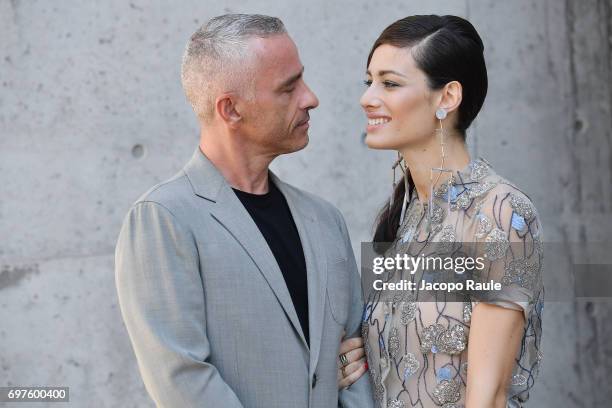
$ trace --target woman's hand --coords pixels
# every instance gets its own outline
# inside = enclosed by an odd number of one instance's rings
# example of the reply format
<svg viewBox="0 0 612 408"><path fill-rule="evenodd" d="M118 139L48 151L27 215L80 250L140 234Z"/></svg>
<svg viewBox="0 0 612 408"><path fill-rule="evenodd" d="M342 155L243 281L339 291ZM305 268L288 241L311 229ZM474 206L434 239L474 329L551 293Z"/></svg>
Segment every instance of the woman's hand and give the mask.
<svg viewBox="0 0 612 408"><path fill-rule="evenodd" d="M359 379L368 369L363 346L363 339L359 337L345 339L341 344L339 354L337 361L338 371L338 385L339 389L343 389L347 388Z"/></svg>

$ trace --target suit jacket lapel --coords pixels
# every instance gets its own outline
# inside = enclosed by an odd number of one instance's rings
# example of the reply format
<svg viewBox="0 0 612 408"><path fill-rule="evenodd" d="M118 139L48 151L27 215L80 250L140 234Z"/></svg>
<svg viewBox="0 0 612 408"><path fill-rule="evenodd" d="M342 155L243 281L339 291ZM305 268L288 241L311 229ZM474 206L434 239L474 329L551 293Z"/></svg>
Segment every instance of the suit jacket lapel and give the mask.
<svg viewBox="0 0 612 408"><path fill-rule="evenodd" d="M319 226L313 213L300 202L294 191L270 171L270 176L286 198L297 228L303 248L306 264L307 274L310 348L310 372L314 372L318 361L322 337L327 278L327 266L324 247L321 242L321 235Z"/></svg>
<svg viewBox="0 0 612 408"><path fill-rule="evenodd" d="M210 214L230 232L250 256L267 282L298 334L306 348L308 348L298 317L283 276L274 256L263 236L249 214L220 173L198 148L190 161L184 169L194 189L195 194L215 203Z"/></svg>

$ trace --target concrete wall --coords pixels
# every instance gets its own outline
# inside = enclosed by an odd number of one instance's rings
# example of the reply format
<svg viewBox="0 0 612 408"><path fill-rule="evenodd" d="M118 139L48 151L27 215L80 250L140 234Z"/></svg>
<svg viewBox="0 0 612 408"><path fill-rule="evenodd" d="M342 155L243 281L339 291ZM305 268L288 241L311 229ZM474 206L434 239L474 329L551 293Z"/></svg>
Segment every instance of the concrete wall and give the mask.
<svg viewBox="0 0 612 408"><path fill-rule="evenodd" d="M188 36L209 17L228 12L257 12L281 17L298 45L306 70L306 79L322 102L312 115L311 142L306 150L277 160L272 167L287 181L323 196L340 206L348 222L355 247L371 236L372 219L389 192L391 153L369 151L360 140L364 121L358 102L367 51L383 27L408 14L456 14L469 18L485 41L490 87L485 106L468 137L472 154L482 155L529 194L539 208L549 242L608 241L612 225L611 101L612 97L612 0L422 1L206 1L158 2L109 0L105 2L0 0L0 386L13 385L70 385L72 406L123 407L152 406L139 376L133 354L118 308L113 277L113 250L119 227L130 204L148 187L178 172L197 144L198 126L183 96L179 79L180 58ZM603 319L612 309L610 302L553 302L545 308L544 365L530 405L540 407L589 407L610 405L609 372L612 367L612 328Z"/></svg>

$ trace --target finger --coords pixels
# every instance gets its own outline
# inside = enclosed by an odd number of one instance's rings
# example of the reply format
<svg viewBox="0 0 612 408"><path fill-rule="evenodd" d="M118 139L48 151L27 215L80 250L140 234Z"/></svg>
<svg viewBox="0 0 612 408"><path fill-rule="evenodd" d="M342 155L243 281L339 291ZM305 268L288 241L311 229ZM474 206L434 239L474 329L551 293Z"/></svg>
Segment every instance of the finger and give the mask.
<svg viewBox="0 0 612 408"><path fill-rule="evenodd" d="M339 382L339 388L343 389L351 385L361 378L361 376L363 376L367 370L366 365L362 363L361 367L356 370L343 379Z"/></svg>
<svg viewBox="0 0 612 408"><path fill-rule="evenodd" d="M355 362L364 357L365 357L365 351L363 348L359 348L354 350L349 351L344 354L346 356L347 364L346 362L347 367L350 364ZM342 360L340 360L340 355L336 360L336 365L338 368L342 368L343 364L342 365Z"/></svg>
<svg viewBox="0 0 612 408"><path fill-rule="evenodd" d="M356 337L354 338L350 338L345 340L341 342L339 354L345 353L351 350L358 348L363 347L363 339L360 337Z"/></svg>
<svg viewBox="0 0 612 408"><path fill-rule="evenodd" d="M349 363L354 362L360 359L365 356L365 351L363 347L362 347L350 351L346 353Z"/></svg>
<svg viewBox="0 0 612 408"><path fill-rule="evenodd" d="M348 363L347 365L353 363L357 361L365 356L365 352L364 348L359 348L352 350L345 353ZM337 366L340 367L342 366L342 363L339 357L337 360Z"/></svg>
<svg viewBox="0 0 612 408"><path fill-rule="evenodd" d="M352 373L348 376L347 375L346 379L350 386L351 385L361 378L365 373L366 371L365 364L363 364L360 368Z"/></svg>
<svg viewBox="0 0 612 408"><path fill-rule="evenodd" d="M345 377L347 377L354 372L358 370L363 366L364 366L366 361L364 357L361 359L351 363L345 367L344 371Z"/></svg>

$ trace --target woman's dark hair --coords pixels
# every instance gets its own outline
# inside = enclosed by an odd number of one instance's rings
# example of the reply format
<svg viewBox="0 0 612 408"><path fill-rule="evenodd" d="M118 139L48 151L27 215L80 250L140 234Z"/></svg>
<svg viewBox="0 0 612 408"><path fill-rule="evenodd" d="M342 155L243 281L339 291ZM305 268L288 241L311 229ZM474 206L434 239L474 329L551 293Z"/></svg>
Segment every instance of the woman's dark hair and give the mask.
<svg viewBox="0 0 612 408"><path fill-rule="evenodd" d="M462 100L458 108L458 114L455 128L464 140L466 131L482 107L486 96L488 84L486 67L483 54L484 47L481 39L474 27L466 20L457 16L417 15L401 19L393 23L383 31L373 45L368 57L367 66L369 67L373 53L381 45L386 44L402 48L411 47L412 56L417 66L427 76L427 84L431 90L438 90L444 87L448 82L457 81L462 85ZM396 237L405 189L404 183L400 182L393 193L394 199L391 207L387 202L378 215L373 242L392 242ZM415 185L408 170L406 174L410 194Z"/></svg>

